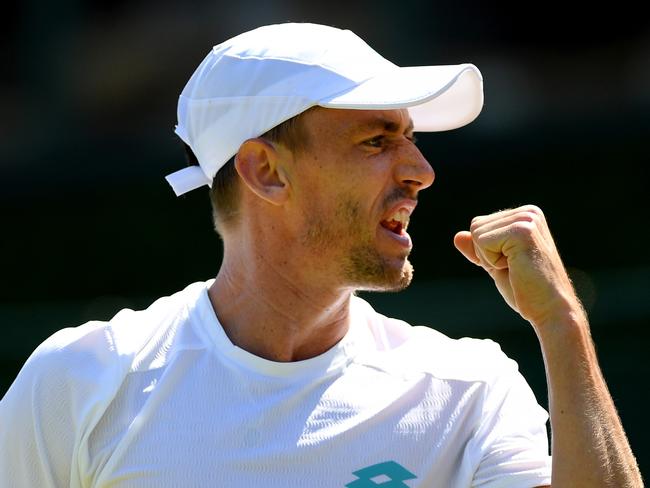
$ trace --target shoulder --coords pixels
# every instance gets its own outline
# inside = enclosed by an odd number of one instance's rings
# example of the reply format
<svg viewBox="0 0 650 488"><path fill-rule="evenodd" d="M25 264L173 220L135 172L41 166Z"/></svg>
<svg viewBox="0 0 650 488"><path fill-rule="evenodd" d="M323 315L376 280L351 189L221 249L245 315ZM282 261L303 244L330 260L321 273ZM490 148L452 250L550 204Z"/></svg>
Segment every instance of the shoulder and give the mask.
<svg viewBox="0 0 650 488"><path fill-rule="evenodd" d="M36 348L26 362L8 393L17 390L31 389L42 395L63 390L72 396L76 393L87 395L94 391L111 389L132 369L144 352L154 347L158 347L175 332L179 324L186 320L190 313L192 300L196 301L195 295L205 288L205 283L196 283L173 295L158 299L146 309L139 311L124 309L108 321L93 321L74 327L62 329L53 334Z"/></svg>
<svg viewBox="0 0 650 488"><path fill-rule="evenodd" d="M367 360L380 362L387 369L411 372L417 374L428 374L440 379L473 382L493 382L496 378L505 374L517 372L518 368L517 363L508 357L502 350L499 344L490 339L481 339L466 337L454 339L428 326L414 326L402 320L386 316L375 311L371 305L356 296L356 306L364 310L366 321L374 339L376 351L366 356Z"/></svg>
<svg viewBox="0 0 650 488"><path fill-rule="evenodd" d="M60 330L48 338L35 349L0 402L0 448L11 446L9 455L0 458L0 480L20 480L20 486L46 486L44 480L56 480L56 486L67 486L79 467L74 464L75 452L88 436L118 393L131 372L141 369L163 367L168 356L172 354L180 341L181 347L198 340L191 326L192 318L206 312L205 283L197 283L174 295L160 299L143 311L123 310L107 322L94 321L75 327Z"/></svg>

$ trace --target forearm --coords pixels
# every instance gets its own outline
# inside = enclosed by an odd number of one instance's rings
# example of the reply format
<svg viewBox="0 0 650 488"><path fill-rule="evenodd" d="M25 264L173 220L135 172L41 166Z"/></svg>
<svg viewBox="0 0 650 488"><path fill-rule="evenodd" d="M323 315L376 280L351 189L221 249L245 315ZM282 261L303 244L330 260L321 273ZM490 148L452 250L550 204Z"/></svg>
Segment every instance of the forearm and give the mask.
<svg viewBox="0 0 650 488"><path fill-rule="evenodd" d="M576 305L561 317L541 327L535 327L541 344L546 367L552 435L552 447L553 463L552 484L553 488L574 487L643 487L639 471L611 397L599 367L587 320L580 306Z"/></svg>
<svg viewBox="0 0 650 488"><path fill-rule="evenodd" d="M554 488L603 487L643 487L638 468L599 367L586 316L576 296L541 210L537 206L527 205L473 218L469 231L460 231L454 238L455 246L472 262L480 266L489 273L506 302L532 324L540 341L546 367L551 421L553 466L552 481Z"/></svg>

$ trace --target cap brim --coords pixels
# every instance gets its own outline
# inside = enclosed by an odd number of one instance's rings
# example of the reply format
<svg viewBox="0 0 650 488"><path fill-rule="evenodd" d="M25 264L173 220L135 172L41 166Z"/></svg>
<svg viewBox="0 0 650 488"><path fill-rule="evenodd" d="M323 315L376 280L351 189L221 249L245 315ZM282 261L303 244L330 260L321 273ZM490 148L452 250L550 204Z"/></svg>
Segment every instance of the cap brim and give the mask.
<svg viewBox="0 0 650 488"><path fill-rule="evenodd" d="M414 131L441 131L454 129L470 123L479 115L483 105L483 93L482 76L477 67L471 64L459 65L408 67L400 67L371 78L349 90L320 101L319 105L327 108L384 110L408 108L414 123Z"/></svg>

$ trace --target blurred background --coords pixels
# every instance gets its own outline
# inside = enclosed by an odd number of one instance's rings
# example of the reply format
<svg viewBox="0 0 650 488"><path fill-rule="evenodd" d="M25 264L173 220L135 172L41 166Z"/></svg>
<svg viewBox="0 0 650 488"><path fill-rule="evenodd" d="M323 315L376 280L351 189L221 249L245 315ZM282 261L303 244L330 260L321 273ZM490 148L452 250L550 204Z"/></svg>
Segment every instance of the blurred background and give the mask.
<svg viewBox="0 0 650 488"><path fill-rule="evenodd" d="M416 269L414 285L402 294L363 295L381 311L438 329L453 337L493 337L519 364L542 405L548 405L542 359L532 328L504 305L491 281L453 249L454 232L467 228L473 216L532 202L542 207L590 317L601 365L643 473L650 474L650 451L646 418L650 344L650 265L647 260L650 121L650 20L634 3L619 2L600 8L593 3L547 2L534 4L486 2L379 0L310 2L291 0L221 2L25 0L4 7L0 101L0 216L2 220L0 302L0 396L7 389L31 351L53 331L94 319L107 319L122 307L139 308L194 281L215 277L220 263L221 243L212 230L207 191L197 191L176 199L163 177L185 165L183 151L173 132L177 97L194 69L214 44L259 25L287 21L312 21L352 29L387 58L399 65L476 63L485 77L485 108L475 123L456 131L420 135L420 146L437 173L435 185L423 195L410 228L416 246L411 259Z"/></svg>

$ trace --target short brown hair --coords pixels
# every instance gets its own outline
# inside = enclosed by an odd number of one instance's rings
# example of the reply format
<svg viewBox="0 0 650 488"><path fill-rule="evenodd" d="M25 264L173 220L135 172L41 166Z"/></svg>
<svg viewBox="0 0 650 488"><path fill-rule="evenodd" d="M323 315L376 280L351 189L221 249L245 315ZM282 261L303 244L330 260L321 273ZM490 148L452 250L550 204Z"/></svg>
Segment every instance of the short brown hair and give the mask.
<svg viewBox="0 0 650 488"><path fill-rule="evenodd" d="M223 230L236 222L239 211L239 176L235 167L235 157L233 157L215 174L210 192L210 198L212 206L215 230L223 236ZM305 149L308 144L308 134L304 127L303 116L317 107L313 107L279 124L263 134L259 137L281 144L291 151L299 151ZM185 143L185 149L189 165L199 165L198 160L189 146Z"/></svg>

